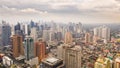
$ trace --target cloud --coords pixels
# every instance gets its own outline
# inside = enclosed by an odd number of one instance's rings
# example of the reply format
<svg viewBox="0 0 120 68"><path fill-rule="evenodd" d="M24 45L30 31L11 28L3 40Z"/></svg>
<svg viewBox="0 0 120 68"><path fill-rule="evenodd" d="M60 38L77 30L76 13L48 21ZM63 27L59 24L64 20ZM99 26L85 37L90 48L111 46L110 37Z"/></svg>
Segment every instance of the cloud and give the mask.
<svg viewBox="0 0 120 68"><path fill-rule="evenodd" d="M19 10L22 12L29 13L41 13L39 14L43 13L47 13L47 11L44 11L44 12L36 10L32 8L25 8L27 9L23 9Z"/></svg>
<svg viewBox="0 0 120 68"><path fill-rule="evenodd" d="M25 1L17 0L12 1L10 0L1 0L0 3L0 5L4 5L9 7L11 8L26 9L28 10L30 8L34 9L38 11L46 11L52 13L71 13L75 12L73 13L79 12L79 13L87 11L86 12L90 11L88 12L93 12L102 10L103 12L105 9L105 11L109 8L105 8L109 6L110 7L116 7L114 8L118 7L116 8L120 7L119 3L120 4L118 1L120 0L33 0L35 1L29 0L23 0ZM115 11L117 11L116 9ZM104 7L104 10L103 9ZM71 12L72 11L74 12Z"/></svg>
<svg viewBox="0 0 120 68"><path fill-rule="evenodd" d="M120 17L120 0L33 0L35 1L31 0L13 0L15 1L7 0L0 0L0 13L1 17L5 17L10 16L10 17L14 16L18 16L27 17L25 16L33 17L33 16L35 17L44 16L44 18L47 17L47 19L51 19L53 16L53 20L56 16L58 20L60 17L61 19L65 17L65 14L67 19L68 16L72 18L70 19L68 19L68 21L75 17L76 18L83 17L83 19L86 18L84 19L90 18L88 19L94 18L92 19L99 17L98 19L100 19L101 17L101 19L105 18L106 19L110 19L114 17L114 18L119 19L116 17ZM50 15L52 16L49 16ZM49 17L51 18L48 18ZM108 17L110 18L107 18Z"/></svg>
<svg viewBox="0 0 120 68"><path fill-rule="evenodd" d="M15 8L10 8L7 6L2 5L4 6L0 7L0 14L3 15L33 15L46 14L48 12L46 11L40 11L33 8L27 8L23 9Z"/></svg>

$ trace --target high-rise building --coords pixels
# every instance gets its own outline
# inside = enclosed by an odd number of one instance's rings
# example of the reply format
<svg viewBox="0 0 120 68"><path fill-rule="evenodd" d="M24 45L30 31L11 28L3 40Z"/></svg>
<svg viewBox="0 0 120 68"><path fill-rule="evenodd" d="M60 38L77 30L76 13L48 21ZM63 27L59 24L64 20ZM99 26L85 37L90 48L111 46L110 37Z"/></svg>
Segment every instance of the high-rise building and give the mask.
<svg viewBox="0 0 120 68"><path fill-rule="evenodd" d="M58 32L57 31L56 36L57 41L61 41L62 39L62 32Z"/></svg>
<svg viewBox="0 0 120 68"><path fill-rule="evenodd" d="M85 33L85 43L91 43L92 41L92 37L90 33Z"/></svg>
<svg viewBox="0 0 120 68"><path fill-rule="evenodd" d="M35 54L34 56L34 41L32 37L28 36L27 36L24 41L24 48L25 56L26 60L30 60L30 59L34 58Z"/></svg>
<svg viewBox="0 0 120 68"><path fill-rule="evenodd" d="M75 31L78 33L82 33L83 32L83 28L81 23L79 21L79 23L75 25Z"/></svg>
<svg viewBox="0 0 120 68"><path fill-rule="evenodd" d="M41 40L37 40L39 41L35 42L35 47L34 45L35 49L35 56L38 57L40 63L41 61L41 60L45 58L47 56L46 51L46 43Z"/></svg>
<svg viewBox="0 0 120 68"><path fill-rule="evenodd" d="M109 28L105 26L103 26L102 31L102 38L108 41L110 40L110 28Z"/></svg>
<svg viewBox="0 0 120 68"><path fill-rule="evenodd" d="M8 45L10 42L11 30L11 28L9 24L8 24L4 21L2 21L1 32L1 37L2 45Z"/></svg>
<svg viewBox="0 0 120 68"><path fill-rule="evenodd" d="M30 35L30 26L28 24L24 24L23 26L23 30L25 35Z"/></svg>
<svg viewBox="0 0 120 68"><path fill-rule="evenodd" d="M22 44L23 40L22 42L22 36L17 35L13 35L12 39L11 37L12 41L13 54L14 57L19 57L20 55L24 55L23 42Z"/></svg>
<svg viewBox="0 0 120 68"><path fill-rule="evenodd" d="M20 23L19 22L16 26L15 24L14 30L15 31L13 31L15 35L21 35L23 38L24 40L24 34L22 29L20 28L22 27Z"/></svg>
<svg viewBox="0 0 120 68"><path fill-rule="evenodd" d="M31 28L31 31L30 36L33 37L34 41L36 41L38 37L37 29L38 28L35 27Z"/></svg>
<svg viewBox="0 0 120 68"><path fill-rule="evenodd" d="M50 39L50 30L43 30L43 41L49 41Z"/></svg>
<svg viewBox="0 0 120 68"><path fill-rule="evenodd" d="M76 46L69 48L66 49L65 56L65 62L66 68L81 68L81 59L82 55L81 51L82 51L80 46L77 46L76 44Z"/></svg>
<svg viewBox="0 0 120 68"><path fill-rule="evenodd" d="M99 37L101 39L103 39L107 41L110 41L110 28L109 28L106 26L99 26L101 27L97 27L93 29L94 32L94 36Z"/></svg>
<svg viewBox="0 0 120 68"><path fill-rule="evenodd" d="M61 45L57 47L57 58L64 60L62 61L65 62L65 53L67 48L72 47L70 45L66 44L61 44Z"/></svg>
<svg viewBox="0 0 120 68"><path fill-rule="evenodd" d="M30 25L31 28L35 27L35 25L34 21L31 20Z"/></svg>
<svg viewBox="0 0 120 68"><path fill-rule="evenodd" d="M0 24L0 46L2 46L2 24Z"/></svg>
<svg viewBox="0 0 120 68"><path fill-rule="evenodd" d="M66 32L64 40L66 44L72 43L73 40L72 35L70 32Z"/></svg>
<svg viewBox="0 0 120 68"><path fill-rule="evenodd" d="M14 30L16 31L17 30L21 30L21 28L20 23L17 23L17 26L16 24Z"/></svg>

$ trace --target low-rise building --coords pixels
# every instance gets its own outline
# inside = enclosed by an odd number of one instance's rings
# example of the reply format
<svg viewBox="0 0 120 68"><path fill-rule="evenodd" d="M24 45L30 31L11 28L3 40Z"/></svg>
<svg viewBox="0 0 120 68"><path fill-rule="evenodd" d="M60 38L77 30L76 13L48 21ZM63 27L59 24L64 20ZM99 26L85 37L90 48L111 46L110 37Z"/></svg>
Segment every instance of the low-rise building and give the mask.
<svg viewBox="0 0 120 68"><path fill-rule="evenodd" d="M63 60L52 57L49 57L47 58L43 60L42 61L42 65L41 63L40 68L61 68L65 65L63 65Z"/></svg>

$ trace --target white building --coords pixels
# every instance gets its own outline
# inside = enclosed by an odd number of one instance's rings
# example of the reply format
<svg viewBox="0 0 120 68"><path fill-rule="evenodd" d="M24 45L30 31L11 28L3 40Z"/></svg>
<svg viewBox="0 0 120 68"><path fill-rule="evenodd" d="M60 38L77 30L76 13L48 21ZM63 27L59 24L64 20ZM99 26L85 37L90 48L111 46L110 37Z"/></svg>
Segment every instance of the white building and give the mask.
<svg viewBox="0 0 120 68"><path fill-rule="evenodd" d="M110 28L109 28L106 26L99 26L101 27L97 27L93 29L94 35L95 36L96 36L101 39L103 39L107 41L111 40L110 39Z"/></svg>
<svg viewBox="0 0 120 68"><path fill-rule="evenodd" d="M34 27L32 28L31 29L31 35L30 33L31 37L35 40L33 41L36 41L38 37L37 29L38 28Z"/></svg>
<svg viewBox="0 0 120 68"><path fill-rule="evenodd" d="M13 60L7 56L4 56L3 59L3 64L9 66L13 64Z"/></svg>

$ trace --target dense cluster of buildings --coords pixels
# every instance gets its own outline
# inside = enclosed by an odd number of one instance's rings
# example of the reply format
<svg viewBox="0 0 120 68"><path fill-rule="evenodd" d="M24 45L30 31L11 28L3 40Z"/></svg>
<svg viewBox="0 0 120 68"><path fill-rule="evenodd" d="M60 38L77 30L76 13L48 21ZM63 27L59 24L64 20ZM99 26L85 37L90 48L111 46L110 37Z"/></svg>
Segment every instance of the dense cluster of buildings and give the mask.
<svg viewBox="0 0 120 68"><path fill-rule="evenodd" d="M18 23L15 25L10 25L4 21L2 21L0 28L0 46L3 47L1 51L0 52L3 54L1 58L2 58L1 64L2 64L7 67L12 67L12 68L16 67L27 68L120 68L120 48L120 42L119 40L120 38L118 34L120 34L120 32L118 33L117 34L118 37L112 37L111 34L110 28L104 25L105 26L96 27L92 29L86 30L84 29L82 24L80 22L78 23L68 23L70 24L55 23L52 21L48 23L44 22L39 22L37 23L32 21L29 23ZM112 49L113 47L113 51Z"/></svg>

